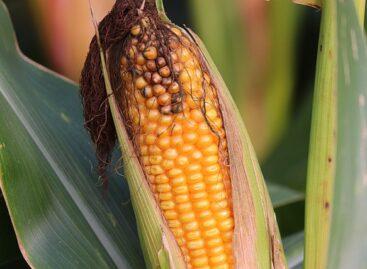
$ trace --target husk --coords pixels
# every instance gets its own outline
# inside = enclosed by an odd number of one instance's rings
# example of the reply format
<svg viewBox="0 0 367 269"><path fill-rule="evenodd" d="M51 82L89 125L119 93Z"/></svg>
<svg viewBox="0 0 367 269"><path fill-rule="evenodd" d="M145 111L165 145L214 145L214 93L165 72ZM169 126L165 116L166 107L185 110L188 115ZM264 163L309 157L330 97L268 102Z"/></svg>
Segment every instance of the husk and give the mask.
<svg viewBox="0 0 367 269"><path fill-rule="evenodd" d="M230 159L230 173L232 185L235 224L234 241L234 251L236 262L236 268L246 269L263 268L287 268L283 250L274 213L263 177L254 151L239 113L231 96L220 75L201 41L193 32L189 31L189 34L202 51L202 59L206 64L217 89L227 136L228 147ZM120 144L125 174L130 188L132 204L134 208L138 225L139 234L145 258L148 268L165 268L168 264L170 268L186 268L183 256L161 213L158 205L151 192L123 122L116 100L114 96L106 67L105 56L101 48L101 59L109 103ZM156 0L156 6L162 20L167 21L162 1Z"/></svg>

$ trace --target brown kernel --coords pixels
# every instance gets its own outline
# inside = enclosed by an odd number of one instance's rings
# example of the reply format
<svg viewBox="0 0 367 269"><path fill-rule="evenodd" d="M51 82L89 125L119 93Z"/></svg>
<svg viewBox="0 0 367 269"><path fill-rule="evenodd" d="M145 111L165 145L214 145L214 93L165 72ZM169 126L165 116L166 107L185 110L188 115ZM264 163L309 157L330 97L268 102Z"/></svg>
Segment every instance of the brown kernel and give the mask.
<svg viewBox="0 0 367 269"><path fill-rule="evenodd" d="M168 77L169 78L163 78L162 80L162 84L165 86L171 85L172 81L172 78Z"/></svg>
<svg viewBox="0 0 367 269"><path fill-rule="evenodd" d="M159 71L159 74L163 77L169 77L171 73L171 72L168 66L164 66L166 67L162 67Z"/></svg>
<svg viewBox="0 0 367 269"><path fill-rule="evenodd" d="M166 90L163 86L159 85L155 85L153 88L153 91L154 95L159 96L165 93L166 91Z"/></svg>
<svg viewBox="0 0 367 269"><path fill-rule="evenodd" d="M147 42L149 40L149 36L146 34L145 34L142 39L143 42Z"/></svg>
<svg viewBox="0 0 367 269"><path fill-rule="evenodd" d="M182 101L182 97L181 93L175 93L173 94L172 95L172 103L177 103Z"/></svg>
<svg viewBox="0 0 367 269"><path fill-rule="evenodd" d="M159 67L164 67L166 64L166 59L165 61L164 57L158 57L157 59L157 63Z"/></svg>
<svg viewBox="0 0 367 269"><path fill-rule="evenodd" d="M152 82L155 84L160 84L162 82L162 78L156 71L154 74L153 72L152 78Z"/></svg>
<svg viewBox="0 0 367 269"><path fill-rule="evenodd" d="M149 72L145 72L144 75L145 80L149 83L150 83L152 78L152 74Z"/></svg>
<svg viewBox="0 0 367 269"><path fill-rule="evenodd" d="M156 47L151 46L147 48L144 51L144 55L147 59L152 60L156 59L157 57L158 52L157 51Z"/></svg>
<svg viewBox="0 0 367 269"><path fill-rule="evenodd" d="M138 47L139 51L143 52L144 51L146 47L144 43L141 43L141 45L140 43Z"/></svg>
<svg viewBox="0 0 367 269"><path fill-rule="evenodd" d="M148 60L146 64L146 65L148 69L148 70L152 71L156 71L157 69L155 61L151 60Z"/></svg>
<svg viewBox="0 0 367 269"><path fill-rule="evenodd" d="M183 111L182 104L180 103L175 103L177 104L173 104L172 107L172 112L176 114L179 113Z"/></svg>

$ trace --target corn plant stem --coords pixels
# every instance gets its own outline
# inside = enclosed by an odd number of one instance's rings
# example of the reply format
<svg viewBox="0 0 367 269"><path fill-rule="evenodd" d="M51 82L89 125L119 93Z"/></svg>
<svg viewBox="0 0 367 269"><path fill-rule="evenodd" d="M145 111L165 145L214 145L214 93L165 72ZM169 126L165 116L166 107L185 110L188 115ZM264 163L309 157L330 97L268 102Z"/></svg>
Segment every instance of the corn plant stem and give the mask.
<svg viewBox="0 0 367 269"><path fill-rule="evenodd" d="M326 1L323 7L318 53L316 75L314 99L312 121L308 171L306 193L305 247L305 254L304 269L320 269L325 268L327 262L328 244L328 237L330 229L330 211L334 181L335 160L336 148L336 101L335 97L336 93L336 41L335 6L333 1Z"/></svg>

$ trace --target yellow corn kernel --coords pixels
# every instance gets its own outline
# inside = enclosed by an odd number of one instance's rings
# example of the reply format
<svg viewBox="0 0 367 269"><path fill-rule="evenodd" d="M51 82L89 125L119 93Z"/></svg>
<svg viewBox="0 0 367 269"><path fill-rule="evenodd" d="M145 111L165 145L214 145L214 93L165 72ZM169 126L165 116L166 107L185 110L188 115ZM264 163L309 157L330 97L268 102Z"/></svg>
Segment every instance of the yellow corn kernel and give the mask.
<svg viewBox="0 0 367 269"><path fill-rule="evenodd" d="M149 183L165 218L183 253L188 268L233 268L233 253L232 246L234 225L230 186L226 137L215 86L209 74L202 68L200 60L195 53L194 44L177 28L170 28L174 37L168 44L171 51L167 57L156 41L150 40L151 32L148 21L130 29L133 41L129 50L131 55L125 55L121 61L124 71L122 77L126 85L130 85L126 94L128 115L134 143L139 150L141 163ZM128 69L128 56L136 68L135 73ZM148 39L143 38L145 32Z"/></svg>

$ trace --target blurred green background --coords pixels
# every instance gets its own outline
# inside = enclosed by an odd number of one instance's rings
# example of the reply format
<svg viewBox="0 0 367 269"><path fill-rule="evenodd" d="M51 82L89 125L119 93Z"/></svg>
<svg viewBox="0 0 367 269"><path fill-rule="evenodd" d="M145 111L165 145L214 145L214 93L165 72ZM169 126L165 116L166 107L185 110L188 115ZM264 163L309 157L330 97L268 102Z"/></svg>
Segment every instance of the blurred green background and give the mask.
<svg viewBox="0 0 367 269"><path fill-rule="evenodd" d="M295 190L304 193L311 113L311 103L314 80L320 12L313 9L293 4L289 1L275 0L269 2L254 0L188 0L166 0L166 10L173 22L193 28L203 40L222 74L240 110L255 147L267 181L283 185ZM78 82L79 75L93 30L90 21L87 0L5 0L13 21L20 47L24 54L39 63ZM0 249L0 268L28 268L20 254L6 209L4 200L0 196L0 239L8 242L6 249ZM304 203L302 199L275 209L282 235L287 235L303 230ZM93 0L98 19L101 19L111 7L113 0Z"/></svg>

